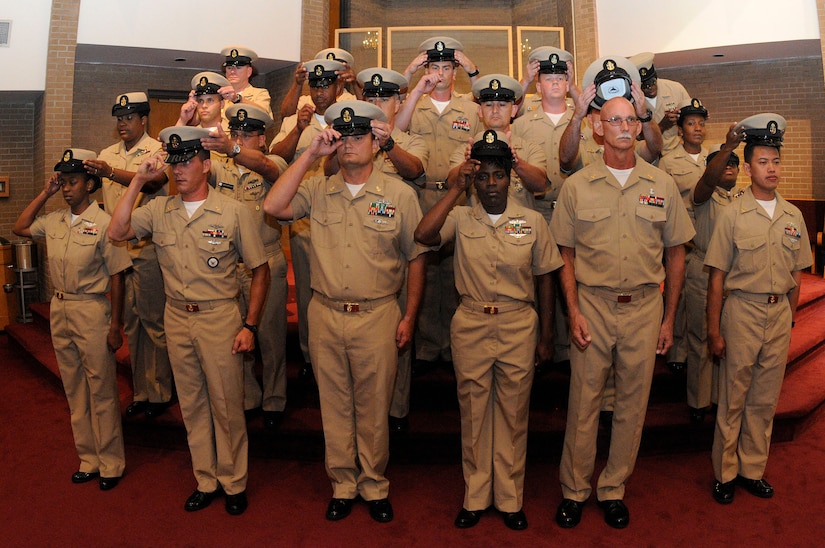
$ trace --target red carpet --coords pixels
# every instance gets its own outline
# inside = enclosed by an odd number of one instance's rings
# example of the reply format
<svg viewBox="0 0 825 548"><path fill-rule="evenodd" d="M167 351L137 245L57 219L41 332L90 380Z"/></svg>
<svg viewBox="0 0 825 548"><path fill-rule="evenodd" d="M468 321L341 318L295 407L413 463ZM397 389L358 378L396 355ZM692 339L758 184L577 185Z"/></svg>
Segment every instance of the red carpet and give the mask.
<svg viewBox="0 0 825 548"><path fill-rule="evenodd" d="M740 490L732 506L721 506L712 501L709 491L712 479L708 452L640 458L625 499L631 513L631 525L621 532L608 528L593 501L586 506L582 523L573 530L561 530L552 519L560 498L557 463L529 463L524 507L531 525L525 532L507 530L499 516L490 511L474 529L458 530L451 524L461 504L463 489L459 462L432 465L394 464L388 472L396 518L390 525L372 522L364 505L357 505L351 517L333 524L322 517L331 491L322 464L255 458L250 461L249 510L239 518L227 515L219 498L209 509L190 515L181 506L194 487L188 452L127 445L127 473L114 491L101 492L96 484L72 485L69 478L78 464L72 441L65 398L56 377L38 365L32 365L10 351L5 335L0 340L0 452L5 471L0 480L0 528L5 546L399 546L725 546L818 546L825 534L821 488L825 481L825 410L819 409L793 441L775 445L766 474L778 493L772 500L757 499Z"/></svg>

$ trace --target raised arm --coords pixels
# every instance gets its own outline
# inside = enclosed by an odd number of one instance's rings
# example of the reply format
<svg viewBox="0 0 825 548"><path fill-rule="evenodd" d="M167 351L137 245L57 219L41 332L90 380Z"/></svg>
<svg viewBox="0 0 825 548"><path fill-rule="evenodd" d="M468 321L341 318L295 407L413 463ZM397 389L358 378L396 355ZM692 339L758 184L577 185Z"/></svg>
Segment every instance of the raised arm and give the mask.
<svg viewBox="0 0 825 548"><path fill-rule="evenodd" d="M725 143L721 146L720 150L708 163L704 172L694 188L693 195L693 204L699 205L709 200L722 177L724 173L731 155L735 150L744 138L744 134L734 131L739 122L735 122L729 127L726 137Z"/></svg>
<svg viewBox="0 0 825 548"><path fill-rule="evenodd" d="M14 225L12 230L15 235L31 239L32 235L30 229L39 211L48 200L50 198L60 190L61 186L58 180L58 173L53 173L51 177L46 181L44 188L21 213Z"/></svg>
<svg viewBox="0 0 825 548"><path fill-rule="evenodd" d="M138 170L127 188L126 193L120 198L113 213L108 232L110 239L114 241L124 241L136 238L131 226L131 214L138 197L147 181L153 180L161 172L166 171L167 165L163 160L163 153L159 152L147 159L139 166Z"/></svg>

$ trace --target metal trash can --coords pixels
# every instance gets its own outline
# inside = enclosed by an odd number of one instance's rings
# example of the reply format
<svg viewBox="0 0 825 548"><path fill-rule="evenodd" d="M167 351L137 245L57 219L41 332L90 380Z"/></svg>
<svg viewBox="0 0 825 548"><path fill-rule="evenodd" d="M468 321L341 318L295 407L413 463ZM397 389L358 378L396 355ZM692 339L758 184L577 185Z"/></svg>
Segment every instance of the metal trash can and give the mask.
<svg viewBox="0 0 825 548"><path fill-rule="evenodd" d="M29 323L33 321L33 316L28 307L29 304L36 301L38 297L37 248L31 240L15 240L11 242L13 250L14 271L16 276L14 286L18 296L18 312L17 321L21 323Z"/></svg>

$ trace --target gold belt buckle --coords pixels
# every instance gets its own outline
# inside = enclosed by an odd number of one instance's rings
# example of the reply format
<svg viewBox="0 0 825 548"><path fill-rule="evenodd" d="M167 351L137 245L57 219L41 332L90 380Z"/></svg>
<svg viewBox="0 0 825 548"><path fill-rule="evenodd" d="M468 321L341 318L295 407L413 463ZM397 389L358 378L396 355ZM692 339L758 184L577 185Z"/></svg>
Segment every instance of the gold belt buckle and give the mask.
<svg viewBox="0 0 825 548"><path fill-rule="evenodd" d="M617 298L617 302L622 303L628 303L632 301L632 295L624 294L619 294Z"/></svg>
<svg viewBox="0 0 825 548"><path fill-rule="evenodd" d="M485 305L483 309L483 313L493 315L498 314L499 310L497 306L487 305Z"/></svg>
<svg viewBox="0 0 825 548"><path fill-rule="evenodd" d="M61 291L57 291L56 293L55 291L55 295L59 301L64 299L64 293Z"/></svg>
<svg viewBox="0 0 825 548"><path fill-rule="evenodd" d="M437 190L441 191L442 189L443 191L446 185L445 181L437 181L434 183L436 186Z"/></svg>
<svg viewBox="0 0 825 548"><path fill-rule="evenodd" d="M360 307L358 303L344 303L343 308L344 312L359 312Z"/></svg>
<svg viewBox="0 0 825 548"><path fill-rule="evenodd" d="M771 304L777 303L779 299L778 295L772 294L768 296L768 303Z"/></svg>
<svg viewBox="0 0 825 548"><path fill-rule="evenodd" d="M196 303L186 303L185 308L187 312L198 312L199 310L199 305Z"/></svg>

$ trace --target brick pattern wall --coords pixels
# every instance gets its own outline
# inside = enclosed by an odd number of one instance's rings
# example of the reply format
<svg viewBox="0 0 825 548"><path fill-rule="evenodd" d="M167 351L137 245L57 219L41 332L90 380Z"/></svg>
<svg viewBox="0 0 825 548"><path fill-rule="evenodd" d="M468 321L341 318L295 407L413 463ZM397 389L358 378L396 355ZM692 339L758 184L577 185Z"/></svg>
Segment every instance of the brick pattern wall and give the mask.
<svg viewBox="0 0 825 548"><path fill-rule="evenodd" d="M0 198L0 236L10 239L16 239L11 230L19 214L44 185L38 174L36 178L32 158L34 151L34 139L35 107L34 103L0 103L0 141L3 145L0 149L0 175L9 176L10 198Z"/></svg>
<svg viewBox="0 0 825 548"><path fill-rule="evenodd" d="M576 81L580 84L584 71L590 63L599 58L596 5L594 0L578 0L573 2L574 6L573 18L574 22L574 34L566 37L568 43L574 44L575 50L569 50L574 56L576 71Z"/></svg>
<svg viewBox="0 0 825 548"><path fill-rule="evenodd" d="M707 145L721 143L730 124L760 112L775 112L783 116L788 122L783 150L783 171L780 192L785 198L812 199L825 199L825 182L820 175L825 172L825 152L819 144L825 140L825 112L813 106L825 104L825 91L823 87L823 68L820 58L802 58L773 61L722 64L712 66L671 69L657 69L660 77L680 81L692 96L700 98L709 111ZM744 184L748 179L742 174L739 181ZM741 158L742 147L738 149Z"/></svg>
<svg viewBox="0 0 825 548"><path fill-rule="evenodd" d="M301 23L302 28L301 51L303 60L311 59L318 51L329 47L328 42L328 29L330 28L329 13L329 3L325 0L303 0L303 19Z"/></svg>

